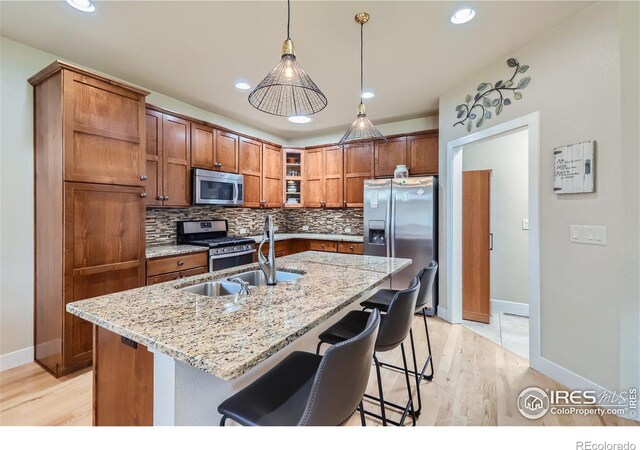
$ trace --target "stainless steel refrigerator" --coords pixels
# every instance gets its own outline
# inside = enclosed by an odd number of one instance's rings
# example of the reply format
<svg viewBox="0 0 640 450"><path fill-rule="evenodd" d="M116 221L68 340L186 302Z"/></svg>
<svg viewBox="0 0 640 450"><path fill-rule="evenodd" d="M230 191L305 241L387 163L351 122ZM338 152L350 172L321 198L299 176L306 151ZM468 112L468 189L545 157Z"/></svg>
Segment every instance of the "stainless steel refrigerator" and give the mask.
<svg viewBox="0 0 640 450"><path fill-rule="evenodd" d="M409 258L413 260L411 265L392 277L390 284L391 289L405 289L413 277L433 260L437 260L437 177L416 177L415 178L366 180L364 187L364 255ZM437 277L432 294L428 304L428 311L432 316L437 310Z"/></svg>

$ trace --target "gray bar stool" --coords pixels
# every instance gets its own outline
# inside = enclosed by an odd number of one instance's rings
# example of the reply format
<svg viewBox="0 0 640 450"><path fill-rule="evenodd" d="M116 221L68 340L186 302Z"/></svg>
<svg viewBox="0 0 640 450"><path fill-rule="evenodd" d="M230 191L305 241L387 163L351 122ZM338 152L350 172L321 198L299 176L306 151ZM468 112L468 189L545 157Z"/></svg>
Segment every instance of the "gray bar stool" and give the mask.
<svg viewBox="0 0 640 450"><path fill-rule="evenodd" d="M219 425L224 426L227 419L231 419L239 424L251 426L337 426L347 421L355 411L359 409L362 426L366 425L362 402L369 379L371 360L381 320L380 312L374 309L359 333L355 334L351 339L338 343L327 350L324 356L303 352L293 352L277 365L248 386L222 402L217 410L223 416Z"/></svg>
<svg viewBox="0 0 640 450"><path fill-rule="evenodd" d="M429 265L421 270L417 276L420 281L420 288L416 304L415 313L422 315L426 336L428 355L419 373L418 370L417 360L412 328L409 332L414 370L410 371L416 378L416 388L418 399L418 407L416 411L416 417L420 415L422 407L420 388L420 384L424 378L429 381L433 379L434 374L433 361L427 322L426 306L429 296L432 292L435 278L438 268L438 262L432 261ZM384 313L387 312L390 304L398 290L386 289L381 289L361 304L364 310L369 309L377 309ZM404 370L401 367L386 363L380 362L382 366L393 368L397 370ZM426 368L430 366L430 373L425 375Z"/></svg>
<svg viewBox="0 0 640 450"><path fill-rule="evenodd" d="M375 397L365 393L365 397L380 402L381 416L368 411L363 411L368 415L381 419L385 427L389 423L395 425L402 426L408 414L411 414L415 426L415 414L404 345L403 341L405 340L410 330L420 285L416 276L408 289L396 292L388 307L387 312L382 318L373 356L376 369L379 397ZM380 372L381 363L374 352L387 352L397 348L401 348L405 377L409 399L406 405L400 405L385 400ZM351 311L347 315L319 335L320 342L317 347L318 354L322 343L335 344L350 339L361 331L369 319L371 313L364 311ZM387 418L385 410L386 405L395 408L403 412L400 421L396 422Z"/></svg>

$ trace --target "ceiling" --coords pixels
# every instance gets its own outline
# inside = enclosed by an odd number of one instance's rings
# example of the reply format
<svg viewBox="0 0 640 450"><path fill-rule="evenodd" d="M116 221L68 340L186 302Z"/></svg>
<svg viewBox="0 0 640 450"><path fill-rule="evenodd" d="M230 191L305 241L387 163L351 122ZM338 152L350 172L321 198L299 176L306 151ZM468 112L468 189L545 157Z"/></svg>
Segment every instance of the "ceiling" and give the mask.
<svg viewBox="0 0 640 450"><path fill-rule="evenodd" d="M374 90L375 98L366 101L368 116L375 124L437 114L439 96L473 73L520 48L537 36L566 20L594 2L555 1L507 2L475 2L476 18L468 24L455 26L447 20L461 2L339 1L297 1L292 4L291 36L295 43L298 61L330 100L327 108L314 116L311 124L293 125L284 118L267 115L252 108L247 101L248 92L234 88L235 81L246 80L254 87L279 61L282 42L286 36L286 3L282 1L247 2L243 1L152 2L95 1L96 12L88 14L74 10L62 0L43 2L1 2L0 31L4 36L205 109L289 139L322 134L346 128L355 117L359 93L359 28L352 17L360 11L370 12L371 20L365 27L365 87Z"/></svg>

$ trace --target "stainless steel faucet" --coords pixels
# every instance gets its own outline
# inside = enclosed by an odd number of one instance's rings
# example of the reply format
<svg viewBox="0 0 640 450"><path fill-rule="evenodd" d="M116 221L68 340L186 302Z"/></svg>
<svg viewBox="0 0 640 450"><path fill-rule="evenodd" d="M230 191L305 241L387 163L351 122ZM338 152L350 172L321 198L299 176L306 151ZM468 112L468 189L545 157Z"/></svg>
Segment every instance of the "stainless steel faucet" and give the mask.
<svg viewBox="0 0 640 450"><path fill-rule="evenodd" d="M249 282L243 280L237 277L229 280L229 281L238 283L241 287L241 292L240 290L239 294L242 295L246 296L250 294L249 287Z"/></svg>
<svg viewBox="0 0 640 450"><path fill-rule="evenodd" d="M275 256L274 223L271 215L266 215L263 238L258 248L258 263L267 280L267 285L276 285L276 271ZM263 246L268 240L269 246L268 257L265 258L261 250Z"/></svg>

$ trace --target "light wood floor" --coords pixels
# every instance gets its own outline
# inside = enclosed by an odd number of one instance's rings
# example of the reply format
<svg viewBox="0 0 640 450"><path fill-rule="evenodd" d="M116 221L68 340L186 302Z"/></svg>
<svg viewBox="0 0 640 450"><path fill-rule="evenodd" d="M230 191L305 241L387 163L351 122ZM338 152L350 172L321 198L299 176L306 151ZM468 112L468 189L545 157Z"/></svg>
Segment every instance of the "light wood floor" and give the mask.
<svg viewBox="0 0 640 450"><path fill-rule="evenodd" d="M418 425L638 425L638 423L613 416L547 415L541 419L533 421L523 418L516 409L516 399L523 388L531 386L554 389L562 386L529 368L526 360L459 325L453 325L436 318L430 318L429 323L436 370L433 382L422 382L423 413L418 420ZM26 365L0 373L0 425L91 425L92 374L90 369L56 380L33 362ZM407 398L404 375L383 368L383 380L386 398L399 403ZM421 319L417 318L414 327L420 357L424 355L424 334ZM381 360L397 364L402 360L398 350L379 355ZM367 392L377 394L374 370ZM378 405L367 402L365 408L379 413ZM359 425L359 416L353 416L348 425ZM378 425L376 420L367 418L367 425Z"/></svg>

